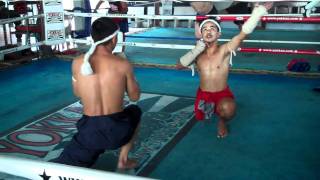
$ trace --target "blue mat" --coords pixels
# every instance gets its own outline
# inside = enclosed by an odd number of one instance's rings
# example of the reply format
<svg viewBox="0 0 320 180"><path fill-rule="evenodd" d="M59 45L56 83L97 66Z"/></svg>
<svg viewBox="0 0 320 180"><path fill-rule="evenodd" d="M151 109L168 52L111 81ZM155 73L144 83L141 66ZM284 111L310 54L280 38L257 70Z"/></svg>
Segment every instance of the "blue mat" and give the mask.
<svg viewBox="0 0 320 180"><path fill-rule="evenodd" d="M174 138L185 128L192 123L193 113L193 105L194 99L190 98L153 94L142 94L140 101L137 103L142 109L144 113L142 117L139 134L135 146L130 155L133 158L138 160L139 165L132 174L147 174L152 169L152 165L161 156L161 152L164 153L170 144L175 142ZM69 142L76 131L75 124L82 114L82 105L77 102L45 117L35 121L23 127L1 137L0 140L0 153L18 157L22 157L46 161L56 158L61 152L64 146ZM106 151L100 158L93 168L108 171L116 171L116 167L118 155L118 151ZM128 99L125 99L125 104L129 104ZM0 175L0 179L7 175Z"/></svg>

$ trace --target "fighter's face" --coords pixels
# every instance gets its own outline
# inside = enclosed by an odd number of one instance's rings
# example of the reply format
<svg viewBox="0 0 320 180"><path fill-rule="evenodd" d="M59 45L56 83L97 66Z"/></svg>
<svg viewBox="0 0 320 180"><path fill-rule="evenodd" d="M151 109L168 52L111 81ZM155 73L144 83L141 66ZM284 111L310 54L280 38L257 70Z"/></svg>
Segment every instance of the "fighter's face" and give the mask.
<svg viewBox="0 0 320 180"><path fill-rule="evenodd" d="M209 43L212 42L216 41L220 36L220 32L218 32L218 28L215 24L211 22L206 22L208 23L205 23L202 27L201 31L202 37L204 41Z"/></svg>

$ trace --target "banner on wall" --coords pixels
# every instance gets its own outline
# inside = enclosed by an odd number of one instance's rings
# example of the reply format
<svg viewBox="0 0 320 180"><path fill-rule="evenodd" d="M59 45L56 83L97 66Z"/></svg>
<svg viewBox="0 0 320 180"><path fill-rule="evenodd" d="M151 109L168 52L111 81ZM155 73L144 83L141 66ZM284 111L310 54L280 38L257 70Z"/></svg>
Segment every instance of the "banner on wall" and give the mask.
<svg viewBox="0 0 320 180"><path fill-rule="evenodd" d="M45 44L47 45L51 45L63 43L65 42L65 38L64 17L64 12L62 4L62 0L43 0L44 21L45 25Z"/></svg>
<svg viewBox="0 0 320 180"><path fill-rule="evenodd" d="M172 15L173 5L173 4L172 0L161 0L162 8L162 15Z"/></svg>

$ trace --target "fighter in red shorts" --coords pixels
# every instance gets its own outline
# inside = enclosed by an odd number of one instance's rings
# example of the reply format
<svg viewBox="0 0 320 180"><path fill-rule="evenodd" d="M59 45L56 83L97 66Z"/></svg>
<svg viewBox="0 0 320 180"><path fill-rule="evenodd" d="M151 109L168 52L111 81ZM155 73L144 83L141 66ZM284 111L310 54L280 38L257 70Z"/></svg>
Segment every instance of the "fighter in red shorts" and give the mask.
<svg viewBox="0 0 320 180"><path fill-rule="evenodd" d="M216 92L204 91L200 89L202 88L198 88L197 94L196 96L197 98L195 102L195 109L194 107L195 112L195 116L197 120L201 120L210 118L213 112L219 115L220 115L221 110L217 110L218 106L214 106L217 104L220 104L222 100L228 98L233 100L234 98L234 96L229 87L227 86L224 90Z"/></svg>
<svg viewBox="0 0 320 180"><path fill-rule="evenodd" d="M202 39L198 41L195 47L190 51L180 58L180 62L177 64L177 68L183 66L187 67L196 62L200 78L200 86L198 90L195 105L195 111L196 119L201 120L205 118L209 118L214 111L219 118L218 123L218 137L221 138L225 137L228 133L227 122L232 119L235 114L236 109L236 105L233 94L229 88L227 81L228 79L230 64L232 64L232 56L243 40L254 30L261 18L263 16L267 14L267 10L272 7L272 2L261 5L257 4L252 13L251 17L243 25L240 33L234 37L228 42L218 46L218 39L221 34L221 28L218 22L213 19L207 19L200 23L199 29Z"/></svg>

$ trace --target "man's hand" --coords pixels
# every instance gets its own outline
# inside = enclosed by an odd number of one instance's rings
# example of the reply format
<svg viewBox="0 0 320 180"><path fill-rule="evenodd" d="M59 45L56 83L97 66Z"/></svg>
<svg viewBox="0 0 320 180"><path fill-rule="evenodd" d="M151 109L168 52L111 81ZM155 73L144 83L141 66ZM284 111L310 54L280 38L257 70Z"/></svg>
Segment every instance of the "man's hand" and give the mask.
<svg viewBox="0 0 320 180"><path fill-rule="evenodd" d="M202 40L198 40L195 46L195 47L183 56L180 59L181 66L182 65L186 67L193 63L196 59L198 55L199 55L205 50L206 46L206 45Z"/></svg>
<svg viewBox="0 0 320 180"><path fill-rule="evenodd" d="M251 15L251 17L246 21L242 27L242 32L246 33L244 34L249 34L253 32L257 25L260 21L261 17L268 14L268 10L273 6L273 3L271 2L267 2L262 5L259 5L259 3L256 3Z"/></svg>
<svg viewBox="0 0 320 180"><path fill-rule="evenodd" d="M174 67L178 70L187 69L187 67L183 66L180 62L180 61L179 59L176 63L176 67Z"/></svg>
<svg viewBox="0 0 320 180"><path fill-rule="evenodd" d="M262 5L265 6L266 9L269 10L273 7L273 2L267 2Z"/></svg>
<svg viewBox="0 0 320 180"><path fill-rule="evenodd" d="M257 6L262 5L268 10L270 10L273 6L273 2L266 2L261 4L258 2L257 1L254 5L254 7L259 7Z"/></svg>

